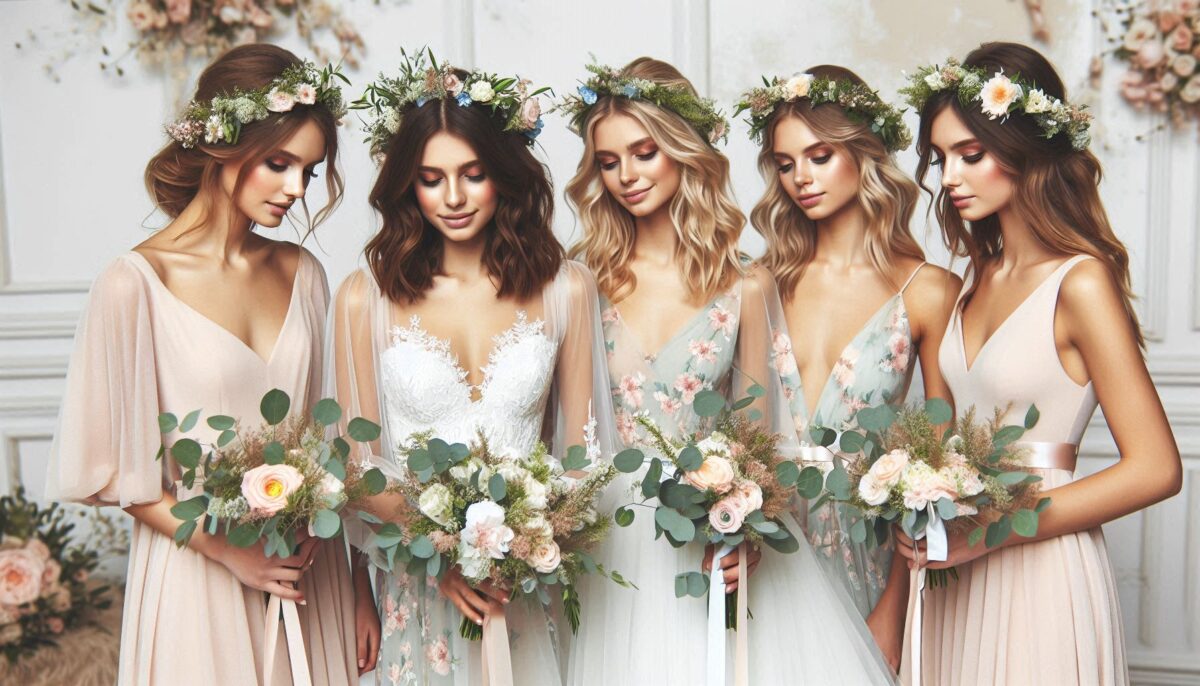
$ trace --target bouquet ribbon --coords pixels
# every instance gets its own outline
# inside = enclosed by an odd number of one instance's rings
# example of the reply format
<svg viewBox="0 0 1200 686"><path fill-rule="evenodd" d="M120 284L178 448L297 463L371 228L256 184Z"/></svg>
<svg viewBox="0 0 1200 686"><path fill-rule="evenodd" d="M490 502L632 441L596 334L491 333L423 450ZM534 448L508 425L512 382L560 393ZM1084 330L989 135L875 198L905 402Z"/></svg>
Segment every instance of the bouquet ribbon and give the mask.
<svg viewBox="0 0 1200 686"><path fill-rule="evenodd" d="M906 624L910 627L908 640L909 662L910 669L907 684L921 684L921 677L923 606L923 591L925 587L927 569L920 566L910 571L909 606ZM924 529L913 536L914 542L923 538L927 539L927 560L932 561L946 561L948 554L948 540L944 523L939 516L934 503L927 505L928 523Z"/></svg>
<svg viewBox="0 0 1200 686"><path fill-rule="evenodd" d="M312 686L296 604L293 600L280 598L272 593L267 608L267 620L264 657L265 663L263 671L265 684L272 684L275 651L278 635L280 611L282 611L284 628L292 676L293 686Z"/></svg>
<svg viewBox="0 0 1200 686"><path fill-rule="evenodd" d="M514 682L508 638L508 632L504 613L495 615L485 614L481 644L482 670L482 681L485 686L513 686Z"/></svg>
<svg viewBox="0 0 1200 686"><path fill-rule="evenodd" d="M734 550L733 546L725 544L713 555L708 603L707 651L707 686L724 686L726 677L725 612L726 595L723 570L719 567L719 561ZM737 619L735 645L735 665L734 680L735 686L748 686L748 596L746 551L743 543L740 551L738 564Z"/></svg>

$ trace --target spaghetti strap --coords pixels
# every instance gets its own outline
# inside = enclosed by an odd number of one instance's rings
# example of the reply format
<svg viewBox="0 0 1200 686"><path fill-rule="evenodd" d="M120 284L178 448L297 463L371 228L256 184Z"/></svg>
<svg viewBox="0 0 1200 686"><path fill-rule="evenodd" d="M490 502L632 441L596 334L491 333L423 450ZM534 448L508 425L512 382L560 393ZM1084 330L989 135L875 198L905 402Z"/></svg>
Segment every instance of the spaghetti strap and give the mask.
<svg viewBox="0 0 1200 686"><path fill-rule="evenodd" d="M903 294L904 292L924 266L928 264L927 262L922 262L910 275L904 284L899 291L900 294Z"/></svg>

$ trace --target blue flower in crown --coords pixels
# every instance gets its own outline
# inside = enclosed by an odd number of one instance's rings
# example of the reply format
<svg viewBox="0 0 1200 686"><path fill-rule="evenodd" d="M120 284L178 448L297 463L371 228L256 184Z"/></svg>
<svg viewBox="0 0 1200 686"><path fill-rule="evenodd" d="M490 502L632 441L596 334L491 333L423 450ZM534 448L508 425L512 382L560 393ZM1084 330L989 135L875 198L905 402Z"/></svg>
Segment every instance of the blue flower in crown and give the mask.
<svg viewBox="0 0 1200 686"><path fill-rule="evenodd" d="M622 88L622 93L625 97L630 98L636 98L640 95L640 90L632 84L627 84Z"/></svg>
<svg viewBox="0 0 1200 686"><path fill-rule="evenodd" d="M472 104L473 101L469 95L465 91L461 93L455 98L459 106L466 107Z"/></svg>
<svg viewBox="0 0 1200 686"><path fill-rule="evenodd" d="M585 104L592 105L597 101L597 96L596 92L586 86L579 86L577 90Z"/></svg>
<svg viewBox="0 0 1200 686"><path fill-rule="evenodd" d="M416 102L417 107L422 107L428 100L428 99L424 97L420 97Z"/></svg>
<svg viewBox="0 0 1200 686"><path fill-rule="evenodd" d="M535 127L523 133L525 136L532 141L538 137L544 128L544 121L540 116L536 122Z"/></svg>

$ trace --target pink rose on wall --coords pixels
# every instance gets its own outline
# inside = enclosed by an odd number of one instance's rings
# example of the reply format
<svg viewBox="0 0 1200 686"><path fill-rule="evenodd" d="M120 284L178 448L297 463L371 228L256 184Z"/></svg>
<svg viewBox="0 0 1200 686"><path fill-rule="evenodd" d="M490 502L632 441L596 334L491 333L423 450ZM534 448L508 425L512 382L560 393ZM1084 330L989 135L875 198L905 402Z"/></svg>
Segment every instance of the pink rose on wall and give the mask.
<svg viewBox="0 0 1200 686"><path fill-rule="evenodd" d="M181 24L186 23L191 13L191 9L192 5L191 0L165 0L166 13L168 18L171 23Z"/></svg>

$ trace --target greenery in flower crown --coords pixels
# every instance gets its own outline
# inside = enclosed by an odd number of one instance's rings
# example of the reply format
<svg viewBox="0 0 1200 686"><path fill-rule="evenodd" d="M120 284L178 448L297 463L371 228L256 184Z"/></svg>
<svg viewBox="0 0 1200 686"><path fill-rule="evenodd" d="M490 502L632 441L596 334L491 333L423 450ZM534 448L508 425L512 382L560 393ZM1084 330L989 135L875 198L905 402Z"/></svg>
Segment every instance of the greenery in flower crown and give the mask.
<svg viewBox="0 0 1200 686"><path fill-rule="evenodd" d="M769 80L763 76L763 87L754 88L744 93L735 110L735 116L749 110L750 138L761 145L764 130L778 104L807 98L813 106L832 104L842 109L849 118L866 126L883 141L887 150L893 152L905 149L912 143L910 131L901 118L903 111L884 102L877 93L864 85L846 80L838 80L801 73L786 80L776 77Z"/></svg>
<svg viewBox="0 0 1200 686"><path fill-rule="evenodd" d="M410 109L423 106L427 101L452 98L462 107L478 105L489 109L503 120L503 130L523 134L531 146L543 128L540 102L536 97L552 90L546 87L530 91L531 81L514 77L503 77L477 70L469 73L464 80L458 76L454 67L446 63L438 64L429 48L410 56L402 50L402 62L397 77L382 76L368 86L363 96L352 103L351 108L369 110L374 118L365 125L372 154L381 155L391 137L400 130L404 114Z"/></svg>
<svg viewBox="0 0 1200 686"><path fill-rule="evenodd" d="M588 114L599 98L605 96L644 100L664 109L670 110L684 119L712 145L727 138L728 122L713 100L696 96L684 85L664 85L645 79L621 76L617 70L607 66L591 64L585 68L594 75L579 86L576 93L565 96L556 108L566 113L569 119L571 129L580 136L584 135L584 127Z"/></svg>
<svg viewBox="0 0 1200 686"><path fill-rule="evenodd" d="M208 103L191 102L182 118L166 127L167 134L186 148L192 148L201 140L207 144L236 144L243 126L267 118L271 112L280 113L291 111L297 105L326 106L338 121L345 115L346 107L338 80L349 83L338 65L328 65L318 70L310 61L284 69L281 75L265 87L250 91L236 90L216 96Z"/></svg>
<svg viewBox="0 0 1200 686"><path fill-rule="evenodd" d="M1069 105L1039 89L1035 84L1017 75L1010 77L999 71L989 77L983 68L964 66L954 59L949 59L945 66L931 65L922 67L914 74L909 76L910 85L899 91L916 111L922 110L927 101L937 93L948 90L954 90L960 104L967 108L978 100L981 111L991 119L1000 119L1002 124L1012 112L1023 113L1032 117L1042 131L1042 137L1049 139L1060 133L1067 135L1073 148L1079 151L1087 148L1091 140L1089 129L1092 118L1084 106Z"/></svg>

